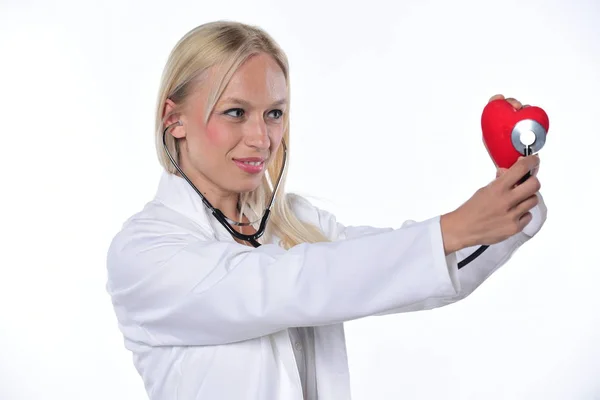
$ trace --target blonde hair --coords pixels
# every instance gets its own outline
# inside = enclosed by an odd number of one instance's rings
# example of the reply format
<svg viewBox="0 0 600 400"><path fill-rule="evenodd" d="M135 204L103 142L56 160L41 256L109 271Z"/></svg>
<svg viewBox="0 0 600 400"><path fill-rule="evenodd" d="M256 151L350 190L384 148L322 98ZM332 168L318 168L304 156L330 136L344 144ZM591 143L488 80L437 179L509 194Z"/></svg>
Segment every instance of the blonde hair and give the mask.
<svg viewBox="0 0 600 400"><path fill-rule="evenodd" d="M237 22L225 21L215 21L198 26L187 33L178 41L170 54L162 76L156 109L155 132L155 142L160 163L170 174L177 172L164 150L163 143L163 133L165 122L171 115L179 113L185 105L185 101L206 74L210 67L220 66L216 83L211 89L207 104L206 121L210 116L214 107L232 76L240 65L251 56L258 53L266 53L273 57L282 69L287 83L287 95L288 103L290 98L289 69L287 56L270 35L260 28ZM300 220L294 215L289 199L285 194L286 167L271 213L263 240L269 240L274 233L281 239L280 245L286 249L305 242L313 243L330 240L316 227ZM247 217L251 220L261 217L272 193L272 188L278 177L283 164L283 146L280 147L268 168L259 187L255 190L240 196L241 210L240 215L244 214L246 207L253 215ZM177 142L172 135L166 135L166 145L174 159L179 163L179 151ZM283 139L287 147L288 161L290 152L289 131L289 111L284 114ZM178 105L168 115L164 115L167 98Z"/></svg>

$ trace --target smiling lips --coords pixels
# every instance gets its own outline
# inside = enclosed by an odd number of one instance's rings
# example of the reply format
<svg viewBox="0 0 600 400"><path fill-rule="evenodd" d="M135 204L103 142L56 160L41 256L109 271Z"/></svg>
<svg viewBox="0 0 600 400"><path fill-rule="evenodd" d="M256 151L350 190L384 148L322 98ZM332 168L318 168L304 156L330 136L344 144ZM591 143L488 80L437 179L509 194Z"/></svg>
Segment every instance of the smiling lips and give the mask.
<svg viewBox="0 0 600 400"><path fill-rule="evenodd" d="M234 163L241 169L245 172L252 174L256 174L261 172L263 170L264 166L265 159L258 157L250 157L248 158L243 158L233 159Z"/></svg>

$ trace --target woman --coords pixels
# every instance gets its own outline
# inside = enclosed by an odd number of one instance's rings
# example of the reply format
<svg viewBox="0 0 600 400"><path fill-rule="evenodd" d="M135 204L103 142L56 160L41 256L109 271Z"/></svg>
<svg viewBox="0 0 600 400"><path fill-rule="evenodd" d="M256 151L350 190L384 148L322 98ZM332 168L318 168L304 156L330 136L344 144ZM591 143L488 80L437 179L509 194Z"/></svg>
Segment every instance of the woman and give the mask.
<svg viewBox="0 0 600 400"><path fill-rule="evenodd" d="M324 400L350 399L350 391L343 322L367 316L432 309L464 299L540 229L546 219L546 208L538 192L540 185L535 173L539 162L538 156L524 157L452 212L420 222L408 222L399 229L343 226L329 213L310 204L306 199L284 193L285 172L281 179L264 235L254 242L234 237L212 214L209 203L229 219L253 225L233 225L235 233L254 234L283 168L289 136L289 90L287 57L269 35L258 28L232 22L213 22L198 27L184 36L172 51L163 75L156 113L156 145L164 172L155 198L129 219L113 239L108 254L108 285L120 328L151 399L317 399ZM489 248L465 268L458 269L457 263L485 243ZM517 186L517 181L530 170L534 176ZM516 100L510 100L515 107L522 107Z"/></svg>

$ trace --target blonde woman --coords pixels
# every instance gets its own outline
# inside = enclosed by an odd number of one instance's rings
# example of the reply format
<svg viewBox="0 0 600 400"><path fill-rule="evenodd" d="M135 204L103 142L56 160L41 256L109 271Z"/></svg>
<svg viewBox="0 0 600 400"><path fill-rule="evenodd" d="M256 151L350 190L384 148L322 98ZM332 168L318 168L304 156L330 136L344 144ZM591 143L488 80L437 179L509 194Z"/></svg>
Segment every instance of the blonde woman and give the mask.
<svg viewBox="0 0 600 400"><path fill-rule="evenodd" d="M408 221L401 228L345 227L333 215L312 205L305 198L285 193L286 160L289 150L290 89L287 57L272 38L261 29L240 23L220 21L201 25L185 35L174 47L164 70L156 111L156 145L163 172L156 195L144 208L127 220L114 238L108 252L108 289L127 348L131 351L149 397L156 400L226 399L287 400L336 400L351 399L343 322L368 316L430 309L453 303L468 296L541 228L547 216L536 174L518 186L517 182L530 171L537 171L538 156L524 157L454 211L419 222ZM490 246L467 266L459 269L459 263L483 245ZM509 98L514 107L522 107L518 101Z"/></svg>

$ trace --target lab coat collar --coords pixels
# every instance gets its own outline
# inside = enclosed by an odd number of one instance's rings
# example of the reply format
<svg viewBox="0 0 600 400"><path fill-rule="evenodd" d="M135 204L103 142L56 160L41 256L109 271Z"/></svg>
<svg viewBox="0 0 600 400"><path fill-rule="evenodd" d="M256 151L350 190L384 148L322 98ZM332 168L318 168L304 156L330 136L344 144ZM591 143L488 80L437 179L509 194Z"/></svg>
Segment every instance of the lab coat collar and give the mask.
<svg viewBox="0 0 600 400"><path fill-rule="evenodd" d="M218 240L235 241L232 237L220 223L214 218L209 210L203 203L201 198L185 179L177 175L164 170L161 176L155 197L155 201L157 201L190 219L195 223L203 230Z"/></svg>

